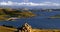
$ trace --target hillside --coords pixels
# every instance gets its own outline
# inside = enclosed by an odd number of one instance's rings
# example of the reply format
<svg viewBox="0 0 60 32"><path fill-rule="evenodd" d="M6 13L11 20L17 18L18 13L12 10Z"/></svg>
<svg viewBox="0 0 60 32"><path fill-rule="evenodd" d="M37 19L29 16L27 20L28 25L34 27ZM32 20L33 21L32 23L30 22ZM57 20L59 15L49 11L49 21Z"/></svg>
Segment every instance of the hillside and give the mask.
<svg viewBox="0 0 60 32"><path fill-rule="evenodd" d="M3 27L5 26L0 26L0 32L14 32L18 30L14 28Z"/></svg>
<svg viewBox="0 0 60 32"><path fill-rule="evenodd" d="M23 10L17 9L19 10L15 9L5 8L6 9L0 8L0 20L5 20L12 17L23 18L27 18L35 16L36 15L31 12L26 10L21 9Z"/></svg>

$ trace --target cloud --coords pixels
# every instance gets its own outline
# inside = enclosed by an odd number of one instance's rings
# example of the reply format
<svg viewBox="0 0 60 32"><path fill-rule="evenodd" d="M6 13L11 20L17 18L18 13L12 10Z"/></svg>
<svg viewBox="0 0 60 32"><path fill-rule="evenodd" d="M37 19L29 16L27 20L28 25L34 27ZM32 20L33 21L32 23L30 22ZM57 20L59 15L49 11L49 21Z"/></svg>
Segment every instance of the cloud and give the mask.
<svg viewBox="0 0 60 32"><path fill-rule="evenodd" d="M12 5L14 4L10 1L6 2L0 2L0 5Z"/></svg>
<svg viewBox="0 0 60 32"><path fill-rule="evenodd" d="M45 3L40 3L41 6L60 6L60 4L59 3L47 2L43 2Z"/></svg>
<svg viewBox="0 0 60 32"><path fill-rule="evenodd" d="M0 5L4 5L11 6L60 6L60 3L59 3L47 2L38 3L28 2L29 3L21 2L22 3L16 2L9 1L7 2L0 2Z"/></svg>

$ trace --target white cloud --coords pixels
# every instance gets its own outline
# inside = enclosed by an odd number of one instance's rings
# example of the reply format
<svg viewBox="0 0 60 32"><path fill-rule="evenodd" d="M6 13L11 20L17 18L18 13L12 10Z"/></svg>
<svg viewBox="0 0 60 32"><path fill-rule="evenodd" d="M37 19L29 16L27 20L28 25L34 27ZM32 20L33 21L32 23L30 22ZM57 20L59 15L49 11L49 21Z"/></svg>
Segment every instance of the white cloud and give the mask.
<svg viewBox="0 0 60 32"><path fill-rule="evenodd" d="M0 2L0 5L12 5L13 3L9 1L7 2Z"/></svg>
<svg viewBox="0 0 60 32"><path fill-rule="evenodd" d="M7 2L0 2L0 5L5 5L12 6L16 5L14 6L23 6L21 5L25 6L23 5L28 6L60 6L60 4L59 3L47 2L39 3L27 2L29 3L21 2L22 3L16 2L9 1Z"/></svg>
<svg viewBox="0 0 60 32"><path fill-rule="evenodd" d="M44 2L39 4L41 5L39 6L60 6L60 4L58 3L48 2Z"/></svg>

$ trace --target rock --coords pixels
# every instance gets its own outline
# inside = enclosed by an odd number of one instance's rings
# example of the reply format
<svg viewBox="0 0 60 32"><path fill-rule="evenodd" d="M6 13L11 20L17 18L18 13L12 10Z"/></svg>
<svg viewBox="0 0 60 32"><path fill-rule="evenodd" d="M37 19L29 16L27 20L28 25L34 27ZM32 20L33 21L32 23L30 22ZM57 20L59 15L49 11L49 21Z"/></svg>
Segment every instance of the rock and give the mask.
<svg viewBox="0 0 60 32"><path fill-rule="evenodd" d="M32 29L32 28L29 24L25 23L21 28L19 31L20 32L33 32Z"/></svg>

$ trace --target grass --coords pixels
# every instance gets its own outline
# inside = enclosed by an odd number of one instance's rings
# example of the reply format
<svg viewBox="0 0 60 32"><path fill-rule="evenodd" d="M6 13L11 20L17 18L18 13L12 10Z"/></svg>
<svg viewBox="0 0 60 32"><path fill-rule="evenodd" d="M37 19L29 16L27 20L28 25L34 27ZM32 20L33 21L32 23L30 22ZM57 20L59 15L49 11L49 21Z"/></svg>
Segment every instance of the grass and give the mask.
<svg viewBox="0 0 60 32"><path fill-rule="evenodd" d="M0 26L0 32L14 32L18 30L14 28L11 28Z"/></svg>
<svg viewBox="0 0 60 32"><path fill-rule="evenodd" d="M33 32L60 32L60 29L32 29ZM10 28L2 26L0 26L0 32L14 32L18 30L15 28Z"/></svg>

